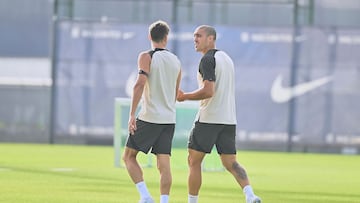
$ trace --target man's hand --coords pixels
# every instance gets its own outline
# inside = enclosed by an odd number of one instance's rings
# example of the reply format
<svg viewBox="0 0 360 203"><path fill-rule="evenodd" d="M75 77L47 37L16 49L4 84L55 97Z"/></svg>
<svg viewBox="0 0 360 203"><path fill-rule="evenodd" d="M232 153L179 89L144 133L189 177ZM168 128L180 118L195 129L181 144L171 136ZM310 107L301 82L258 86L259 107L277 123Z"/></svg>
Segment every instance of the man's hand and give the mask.
<svg viewBox="0 0 360 203"><path fill-rule="evenodd" d="M135 116L131 116L129 117L128 128L130 135L133 135L137 128L136 125L136 120Z"/></svg>
<svg viewBox="0 0 360 203"><path fill-rule="evenodd" d="M177 101L181 102L185 100L184 92L183 91L179 89L177 95Z"/></svg>

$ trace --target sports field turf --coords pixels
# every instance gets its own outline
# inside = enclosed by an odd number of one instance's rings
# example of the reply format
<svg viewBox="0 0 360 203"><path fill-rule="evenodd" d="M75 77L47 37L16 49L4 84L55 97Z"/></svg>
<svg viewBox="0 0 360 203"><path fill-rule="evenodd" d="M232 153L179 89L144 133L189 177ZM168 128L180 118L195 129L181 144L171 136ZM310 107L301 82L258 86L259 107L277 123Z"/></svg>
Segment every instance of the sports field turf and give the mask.
<svg viewBox="0 0 360 203"><path fill-rule="evenodd" d="M0 147L0 202L11 203L15 202L32 203L98 203L116 202L121 203L138 203L138 194L127 173L124 168L114 168L113 163L113 148L109 146L104 147L90 146L15 144L2 143ZM246 167L253 186L258 195L262 197L264 203L335 203L339 202L348 203L360 203L360 156L338 155L259 152L238 151L238 160ZM244 197L231 175L226 172L203 172L203 183L199 203L244 203ZM170 199L171 203L187 203L187 179L186 150L175 149L172 156L173 176L173 185ZM144 168L144 175L150 191L157 202L159 201L158 182L158 174L156 168Z"/></svg>

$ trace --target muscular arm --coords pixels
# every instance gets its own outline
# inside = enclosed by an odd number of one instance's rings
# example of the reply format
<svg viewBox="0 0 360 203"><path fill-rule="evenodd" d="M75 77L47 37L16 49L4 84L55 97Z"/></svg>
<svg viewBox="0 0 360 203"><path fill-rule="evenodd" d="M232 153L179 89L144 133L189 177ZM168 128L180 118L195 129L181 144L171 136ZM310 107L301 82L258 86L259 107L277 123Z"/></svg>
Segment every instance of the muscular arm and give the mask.
<svg viewBox="0 0 360 203"><path fill-rule="evenodd" d="M201 60L199 66L199 73L201 76L203 80L202 85L196 90L191 92L185 93L181 91L179 91L177 100L179 101L190 100L201 100L206 99L212 97L215 93L215 83L216 79L215 72L215 66L216 62L214 57L210 55L205 55Z"/></svg>
<svg viewBox="0 0 360 203"><path fill-rule="evenodd" d="M138 76L135 84L133 88L132 102L131 103L129 119L128 127L130 134L133 134L136 129L136 120L135 115L137 107L141 99L147 78L148 77L144 74L138 74ZM139 70L143 70L146 74L150 72L150 66L151 58L149 54L145 52L143 52L139 54L138 60L138 64Z"/></svg>
<svg viewBox="0 0 360 203"><path fill-rule="evenodd" d="M179 101L190 100L201 100L209 98L213 96L215 92L215 83L216 82L212 81L205 80L202 87L192 92L184 93L181 90L179 91L177 100Z"/></svg>

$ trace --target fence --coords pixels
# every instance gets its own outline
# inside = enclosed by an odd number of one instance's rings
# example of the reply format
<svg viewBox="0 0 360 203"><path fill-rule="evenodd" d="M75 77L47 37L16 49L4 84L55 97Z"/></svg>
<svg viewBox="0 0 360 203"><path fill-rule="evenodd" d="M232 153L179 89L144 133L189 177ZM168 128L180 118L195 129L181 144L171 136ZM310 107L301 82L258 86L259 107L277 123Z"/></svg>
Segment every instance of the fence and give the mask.
<svg viewBox="0 0 360 203"><path fill-rule="evenodd" d="M193 51L192 32L196 25L205 23L215 25L219 34L218 47L228 52L236 64L237 84L238 148L249 149L338 152L356 150L359 146L359 114L357 106L359 99L359 53L360 34L358 18L360 7L358 1L347 1L340 4L333 1L204 1L130 1L60 0L54 2L54 14L52 54L52 89L45 89L51 102L42 109L41 114L48 116L37 121L42 127L51 124L50 132L43 141L55 143L111 144L113 131L113 103L115 97L126 97L135 75L137 53L150 46L147 40L147 29L148 23L161 18L171 23L172 31L168 48L176 53L182 61L184 72L182 87L186 90L193 90L196 86L194 79L198 61L200 56ZM14 103L10 101L2 104L2 129L10 133L6 140L11 140L11 136L24 137L22 126L31 127L37 122L25 123L15 122L12 112L4 109L12 109ZM284 90L282 86L295 86L303 90L293 96L277 90ZM17 123L9 132L9 122ZM29 111L31 115L40 115L35 111ZM33 136L37 136L38 131L34 131ZM39 134L47 134L46 130Z"/></svg>

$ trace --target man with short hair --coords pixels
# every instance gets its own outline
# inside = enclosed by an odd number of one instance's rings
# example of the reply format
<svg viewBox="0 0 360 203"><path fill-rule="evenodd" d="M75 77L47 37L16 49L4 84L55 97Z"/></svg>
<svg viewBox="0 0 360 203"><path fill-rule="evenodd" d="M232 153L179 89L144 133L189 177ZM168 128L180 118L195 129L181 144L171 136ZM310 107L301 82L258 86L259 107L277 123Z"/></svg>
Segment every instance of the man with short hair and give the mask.
<svg viewBox="0 0 360 203"><path fill-rule="evenodd" d="M137 155L139 151L146 153L150 151L157 156L157 165L160 175L160 203L168 203L170 190L172 179L170 165L170 158L176 118L176 110L175 105L181 77L181 65L179 59L172 53L166 49L168 39L169 27L167 23L163 21L157 21L149 26L149 39L151 40L152 50L141 52L138 58L138 77L134 86L130 111L128 126L129 134L123 157L127 170L133 182L135 183L140 195L140 199L139 203L155 203L148 190L144 180L142 170L137 160ZM144 99L137 119L135 113L141 98Z"/></svg>
<svg viewBox="0 0 360 203"><path fill-rule="evenodd" d="M177 101L192 100L200 100L200 106L195 123L190 135L188 145L188 162L189 166L188 189L188 203L197 203L202 180L201 175L201 164L206 154L210 152L215 144L223 165L234 177L242 189L245 195L246 203L260 203L261 199L255 195L250 185L246 170L236 161L236 148L235 144L236 126L237 122L236 118L235 97L235 82L234 65L232 59L223 51L216 49L215 45L216 41L216 32L213 27L206 25L197 27L194 33L195 50L203 54L199 65L198 80L199 88L193 92L185 93L179 89Z"/></svg>

